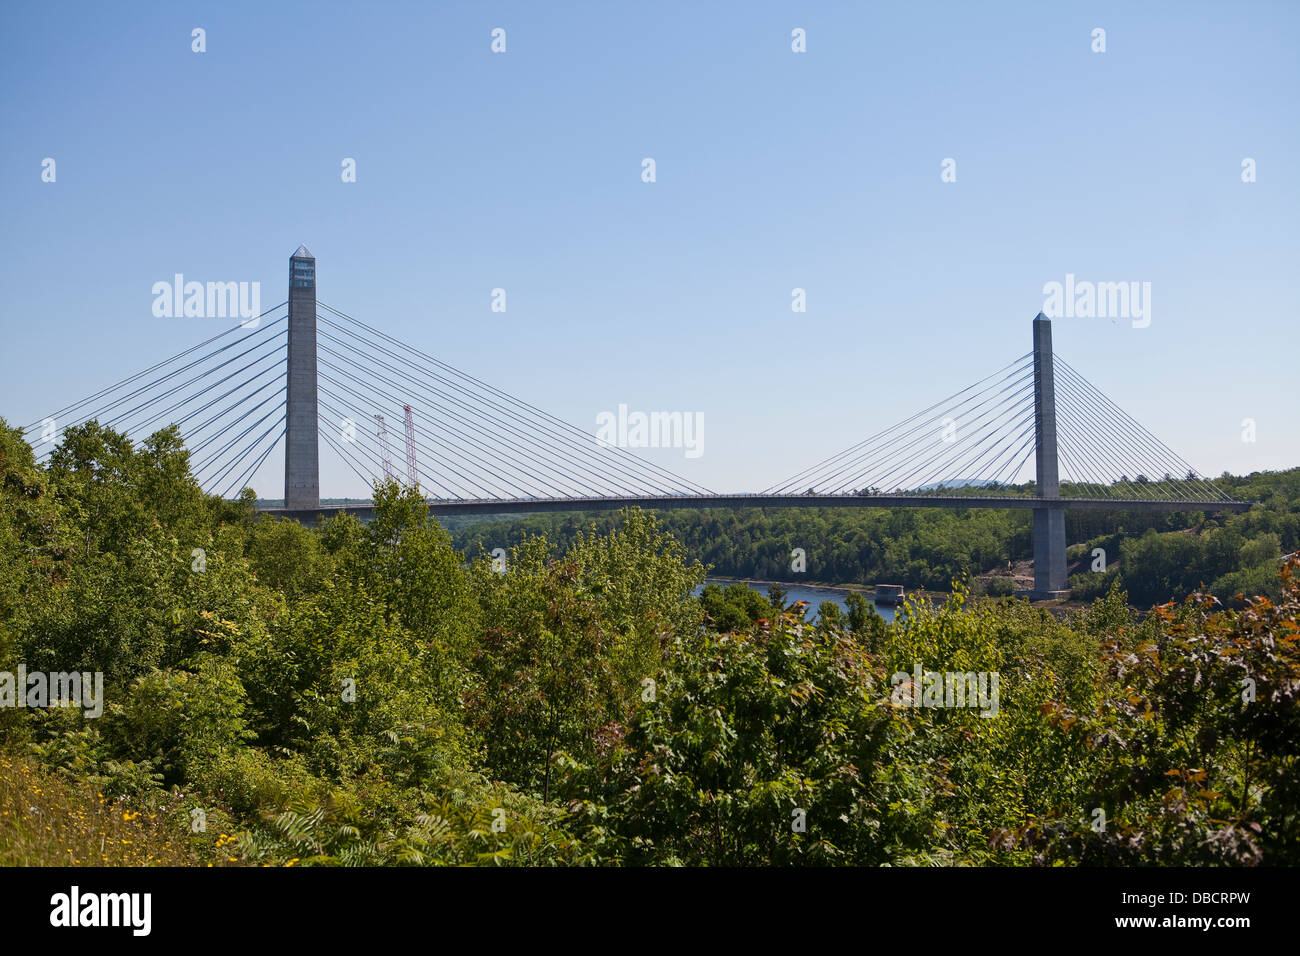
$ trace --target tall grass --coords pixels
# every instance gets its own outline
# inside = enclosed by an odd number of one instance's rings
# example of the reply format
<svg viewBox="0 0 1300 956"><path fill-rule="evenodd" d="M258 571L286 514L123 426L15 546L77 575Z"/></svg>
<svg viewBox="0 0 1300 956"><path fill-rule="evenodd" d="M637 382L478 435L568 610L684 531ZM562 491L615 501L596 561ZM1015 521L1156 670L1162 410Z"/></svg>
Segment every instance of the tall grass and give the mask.
<svg viewBox="0 0 1300 956"><path fill-rule="evenodd" d="M0 752L0 866L127 866L194 865L198 863L174 808L165 806L137 809L120 802L110 801L83 783L45 771L31 758L11 752Z"/></svg>

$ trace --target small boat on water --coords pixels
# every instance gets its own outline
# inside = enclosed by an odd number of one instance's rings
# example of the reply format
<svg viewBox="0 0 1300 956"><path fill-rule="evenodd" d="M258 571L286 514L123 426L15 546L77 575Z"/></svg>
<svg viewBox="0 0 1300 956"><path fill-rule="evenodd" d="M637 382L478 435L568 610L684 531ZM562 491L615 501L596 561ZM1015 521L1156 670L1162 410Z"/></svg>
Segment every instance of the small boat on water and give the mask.
<svg viewBox="0 0 1300 956"><path fill-rule="evenodd" d="M905 596L902 585L878 584L874 588L874 603L886 605L895 606L903 602Z"/></svg>

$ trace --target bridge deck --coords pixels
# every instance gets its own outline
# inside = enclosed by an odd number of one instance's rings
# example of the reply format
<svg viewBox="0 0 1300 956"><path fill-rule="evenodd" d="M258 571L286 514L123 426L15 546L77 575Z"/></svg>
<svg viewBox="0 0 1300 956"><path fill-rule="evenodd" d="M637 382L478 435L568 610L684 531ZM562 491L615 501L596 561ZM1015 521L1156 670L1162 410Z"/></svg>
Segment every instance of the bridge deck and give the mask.
<svg viewBox="0 0 1300 956"><path fill-rule="evenodd" d="M1068 498L1047 499L1028 497L876 495L778 495L733 494L729 495L686 495L625 497L485 499L428 499L430 514L516 514L579 511L609 511L631 506L654 509L846 507L937 508L961 509L966 508L1032 509L1045 507L1075 510L1243 512L1251 508L1252 502L1222 501L1186 501ZM316 509L261 508L260 512L305 521L347 513L363 518L371 516L373 508L370 502L336 505L323 505Z"/></svg>

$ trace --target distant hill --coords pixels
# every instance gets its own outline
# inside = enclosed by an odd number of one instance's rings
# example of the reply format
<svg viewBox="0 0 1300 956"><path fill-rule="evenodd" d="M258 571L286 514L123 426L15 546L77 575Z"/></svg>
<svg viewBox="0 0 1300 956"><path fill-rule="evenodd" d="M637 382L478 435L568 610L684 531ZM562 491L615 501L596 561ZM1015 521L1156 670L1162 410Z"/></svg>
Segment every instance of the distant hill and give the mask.
<svg viewBox="0 0 1300 956"><path fill-rule="evenodd" d="M370 499L352 498L320 498L321 505L336 505L359 504L369 502ZM284 499L265 499L257 498L254 503L255 507L261 508L270 507L284 507Z"/></svg>
<svg viewBox="0 0 1300 956"><path fill-rule="evenodd" d="M999 484L995 481L987 479L952 479L924 485L917 487L913 491L923 491L964 487L989 487Z"/></svg>

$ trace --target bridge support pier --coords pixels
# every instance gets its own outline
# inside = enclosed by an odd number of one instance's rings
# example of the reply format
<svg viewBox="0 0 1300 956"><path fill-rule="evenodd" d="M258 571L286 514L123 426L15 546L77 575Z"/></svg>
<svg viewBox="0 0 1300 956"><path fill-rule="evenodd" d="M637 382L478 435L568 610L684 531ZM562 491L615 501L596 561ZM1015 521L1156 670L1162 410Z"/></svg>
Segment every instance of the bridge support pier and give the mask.
<svg viewBox="0 0 1300 956"><path fill-rule="evenodd" d="M1058 463L1056 412L1051 322L1041 311L1033 321L1036 482L1037 496L1042 499L1058 499L1060 495ZM1064 504L1034 508L1032 541L1035 584L1031 597L1035 600L1068 598Z"/></svg>
<svg viewBox="0 0 1300 956"><path fill-rule="evenodd" d="M1067 582L1066 548L1064 507L1043 507L1033 509L1033 527L1032 534L1034 577L1034 588L1030 598L1034 600L1067 599L1070 593Z"/></svg>

